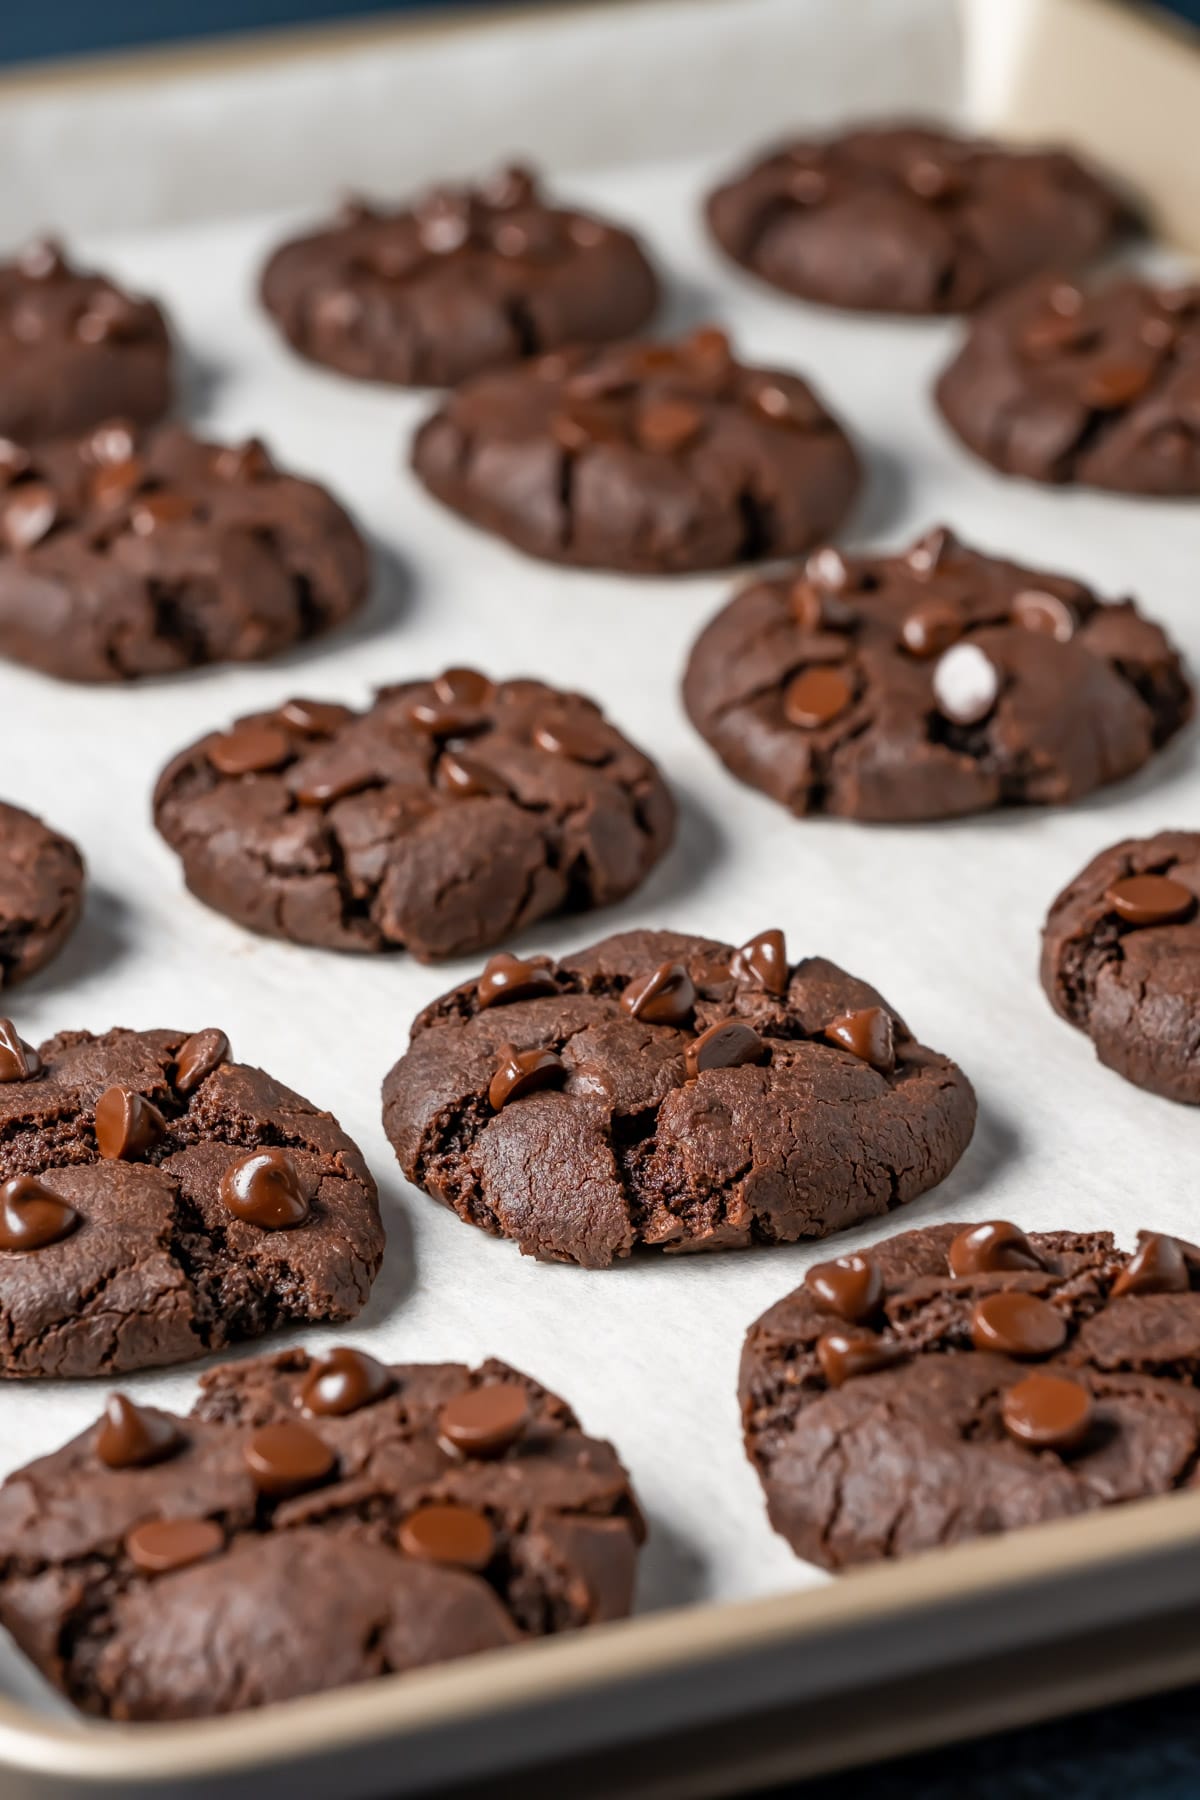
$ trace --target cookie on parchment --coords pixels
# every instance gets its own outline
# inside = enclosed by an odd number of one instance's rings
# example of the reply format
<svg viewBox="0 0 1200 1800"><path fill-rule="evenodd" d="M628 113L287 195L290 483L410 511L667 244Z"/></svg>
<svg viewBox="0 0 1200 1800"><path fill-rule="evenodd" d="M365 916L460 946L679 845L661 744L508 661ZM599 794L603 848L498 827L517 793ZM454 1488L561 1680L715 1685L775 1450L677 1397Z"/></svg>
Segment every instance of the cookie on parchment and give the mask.
<svg viewBox="0 0 1200 1800"><path fill-rule="evenodd" d="M10 803L0 802L0 986L8 987L36 973L57 954L76 927L82 911L85 870L82 857L73 842L30 813Z"/></svg>

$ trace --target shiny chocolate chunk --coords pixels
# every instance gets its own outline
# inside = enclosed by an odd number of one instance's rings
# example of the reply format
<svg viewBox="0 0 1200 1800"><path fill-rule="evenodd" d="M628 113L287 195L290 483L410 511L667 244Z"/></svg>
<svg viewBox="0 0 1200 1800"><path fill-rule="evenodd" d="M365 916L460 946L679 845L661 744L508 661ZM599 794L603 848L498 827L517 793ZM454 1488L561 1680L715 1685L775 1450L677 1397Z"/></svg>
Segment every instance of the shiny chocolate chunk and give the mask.
<svg viewBox="0 0 1200 1800"><path fill-rule="evenodd" d="M12 1020L7 1018L0 1018L0 1083L33 1079L42 1072L42 1063L35 1049L22 1040Z"/></svg>
<svg viewBox="0 0 1200 1800"><path fill-rule="evenodd" d="M25 1175L12 1178L0 1185L0 1251L26 1252L40 1249L70 1235L81 1223L80 1216L71 1206L54 1194L35 1177Z"/></svg>
<svg viewBox="0 0 1200 1800"><path fill-rule="evenodd" d="M835 1331L822 1335L816 1342L816 1353L819 1365L828 1385L833 1388L840 1387L846 1380L871 1373L892 1366L904 1357L899 1346L870 1331L855 1329L847 1331Z"/></svg>
<svg viewBox="0 0 1200 1800"><path fill-rule="evenodd" d="M966 616L961 608L952 602L931 597L914 607L902 620L900 635L905 649L913 656L922 659L939 657L961 637L966 626Z"/></svg>
<svg viewBox="0 0 1200 1800"><path fill-rule="evenodd" d="M695 1079L702 1073L762 1062L767 1053L767 1046L755 1030L741 1021L731 1020L715 1024L704 1031L687 1047L685 1058L688 1079Z"/></svg>
<svg viewBox="0 0 1200 1800"><path fill-rule="evenodd" d="M332 736L357 716L351 708L339 704L297 697L287 701L278 711L277 716L280 722L305 736L316 738Z"/></svg>
<svg viewBox="0 0 1200 1800"><path fill-rule="evenodd" d="M884 1008L873 1006L843 1015L824 1026L822 1034L828 1041L849 1052L882 1073L891 1073L896 1063L894 1019Z"/></svg>
<svg viewBox="0 0 1200 1800"><path fill-rule="evenodd" d="M459 705L474 708L482 706L492 697L495 691L494 682L478 671L465 667L452 667L443 672L433 683L435 693L440 701L447 706Z"/></svg>
<svg viewBox="0 0 1200 1800"><path fill-rule="evenodd" d="M1045 1267L1044 1261L1021 1230L1010 1222L995 1220L966 1228L955 1237L950 1246L947 1259L950 1272L955 1277L964 1278L980 1274L1016 1270L1037 1270Z"/></svg>
<svg viewBox="0 0 1200 1800"><path fill-rule="evenodd" d="M443 1445L462 1455L485 1458L499 1456L522 1436L530 1419L529 1391L519 1383L502 1381L471 1388L453 1398L442 1407L438 1416L438 1436Z"/></svg>
<svg viewBox="0 0 1200 1800"><path fill-rule="evenodd" d="M977 1350L994 1352L1019 1359L1036 1359L1052 1355L1066 1341L1067 1325L1062 1315L1046 1301L1017 1289L1008 1288L985 1296L977 1302L972 1312L970 1326L972 1341Z"/></svg>
<svg viewBox="0 0 1200 1800"><path fill-rule="evenodd" d="M438 786L445 791L463 799L481 797L505 796L511 792L507 783L498 773L476 758L471 758L457 751L446 750L440 758L437 774Z"/></svg>
<svg viewBox="0 0 1200 1800"><path fill-rule="evenodd" d="M48 485L38 482L28 482L14 488L0 507L0 538L14 555L31 549L49 535L58 518L58 503L53 491Z"/></svg>
<svg viewBox="0 0 1200 1800"><path fill-rule="evenodd" d="M733 958L732 973L739 978L754 981L770 994L781 997L788 991L789 970L784 933L775 927L757 934L740 947Z"/></svg>
<svg viewBox="0 0 1200 1800"><path fill-rule="evenodd" d="M188 1094L195 1090L214 1070L227 1060L230 1054L230 1043L225 1033L215 1028L208 1028L190 1036L180 1048L176 1061L174 1084L179 1092Z"/></svg>
<svg viewBox="0 0 1200 1800"><path fill-rule="evenodd" d="M854 699L854 687L851 678L836 667L816 666L804 670L793 678L785 689L783 699L784 713L789 722L804 729L818 729L830 723L849 708Z"/></svg>
<svg viewBox="0 0 1200 1800"><path fill-rule="evenodd" d="M1089 1392L1074 1379L1044 1373L1034 1373L1024 1378L1004 1393L1001 1409L1004 1428L1013 1440L1031 1448L1064 1454L1080 1449L1088 1436L1093 1420L1093 1404Z"/></svg>
<svg viewBox="0 0 1200 1800"><path fill-rule="evenodd" d="M1073 609L1061 596L1042 590L1030 588L1019 591L1012 601L1012 619L1022 628L1050 636L1062 643L1069 642L1075 633L1077 622Z"/></svg>
<svg viewBox="0 0 1200 1800"><path fill-rule="evenodd" d="M282 1498L306 1491L323 1483L334 1470L337 1460L335 1452L318 1434L298 1421L286 1420L261 1426L247 1441L243 1452L246 1465L258 1491L271 1498Z"/></svg>
<svg viewBox="0 0 1200 1800"><path fill-rule="evenodd" d="M1185 1292L1190 1289L1190 1273L1182 1247L1175 1238L1157 1233L1143 1233L1138 1248L1114 1283L1111 1292L1114 1298L1126 1295Z"/></svg>
<svg viewBox="0 0 1200 1800"><path fill-rule="evenodd" d="M124 1540L125 1553L138 1571L150 1575L165 1574L211 1558L224 1548L225 1539L222 1527L215 1521L207 1519L146 1520L132 1529Z"/></svg>
<svg viewBox="0 0 1200 1800"><path fill-rule="evenodd" d="M95 1111L95 1139L100 1156L107 1160L136 1161L148 1155L162 1139L166 1126L163 1116L156 1106L144 1096L118 1083L106 1090L97 1101Z"/></svg>
<svg viewBox="0 0 1200 1800"><path fill-rule="evenodd" d="M451 1503L431 1503L416 1509L401 1525L398 1535L399 1548L407 1555L425 1561L479 1571L489 1565L495 1550L495 1533L487 1517L473 1508Z"/></svg>
<svg viewBox="0 0 1200 1800"><path fill-rule="evenodd" d="M704 416L697 408L681 401L662 399L645 404L637 416L634 433L641 448L656 454L673 455L684 449L700 435L704 426Z"/></svg>
<svg viewBox="0 0 1200 1800"><path fill-rule="evenodd" d="M806 1272L804 1286L823 1308L834 1312L850 1323L861 1324L878 1312L883 1296L883 1284L876 1264L866 1255L851 1253L812 1267Z"/></svg>
<svg viewBox="0 0 1200 1800"><path fill-rule="evenodd" d="M1127 925L1140 928L1175 923L1188 917L1196 910L1197 898L1192 890L1170 877L1150 873L1129 876L1115 882L1105 892L1104 899L1109 908Z"/></svg>
<svg viewBox="0 0 1200 1800"><path fill-rule="evenodd" d="M354 1413L384 1397L394 1389L395 1383L389 1369L367 1353L350 1347L338 1346L314 1361L300 1390L299 1403L310 1414L341 1417Z"/></svg>
<svg viewBox="0 0 1200 1800"><path fill-rule="evenodd" d="M610 760L614 747L612 737L599 722L593 725L588 719L565 717L541 721L533 730L533 743L547 753L590 765L598 765Z"/></svg>
<svg viewBox="0 0 1200 1800"><path fill-rule="evenodd" d="M477 1004L481 1010L497 1005L526 1000L557 993L557 984L550 968L543 962L519 959L506 952L499 952L487 962L477 988Z"/></svg>
<svg viewBox="0 0 1200 1800"><path fill-rule="evenodd" d="M696 999L696 990L686 967L680 963L664 962L647 975L634 979L622 993L620 1005L633 1017L650 1023L678 1027L686 1026L691 1019Z"/></svg>
<svg viewBox="0 0 1200 1800"><path fill-rule="evenodd" d="M239 1219L265 1230L290 1229L304 1224L310 1215L311 1207L293 1158L283 1149L272 1146L258 1149L240 1158L226 1169L220 1180L220 1197L227 1210Z"/></svg>
<svg viewBox="0 0 1200 1800"><path fill-rule="evenodd" d="M498 1112L506 1105L535 1093L561 1084L566 1075L566 1068L560 1056L550 1048L536 1048L520 1052L510 1044L501 1049L488 1090L489 1105Z"/></svg>
<svg viewBox="0 0 1200 1800"><path fill-rule="evenodd" d="M113 1392L106 1402L105 1413L97 1431L94 1447L97 1458L109 1468L118 1469L147 1466L163 1461L182 1447L183 1439L178 1424L170 1417L144 1409L122 1394Z"/></svg>
<svg viewBox="0 0 1200 1800"><path fill-rule="evenodd" d="M295 753L291 741L283 731L267 723L247 722L212 740L206 747L207 759L220 774L233 777L276 770L292 759Z"/></svg>

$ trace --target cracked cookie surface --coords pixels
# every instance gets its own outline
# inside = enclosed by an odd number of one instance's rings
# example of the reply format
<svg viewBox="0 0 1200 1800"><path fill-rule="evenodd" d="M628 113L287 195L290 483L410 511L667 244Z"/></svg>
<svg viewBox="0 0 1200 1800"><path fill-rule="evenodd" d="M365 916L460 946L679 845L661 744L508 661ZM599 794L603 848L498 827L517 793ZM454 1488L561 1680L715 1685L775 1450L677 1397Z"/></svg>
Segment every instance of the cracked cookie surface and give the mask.
<svg viewBox="0 0 1200 1800"><path fill-rule="evenodd" d="M1086 291L1052 274L1029 282L987 307L972 324L962 348L940 376L935 395L945 420L970 449L1002 472L1048 483L1077 483L1143 495L1179 496L1200 494L1200 286L1170 288L1128 278Z"/></svg>
<svg viewBox="0 0 1200 1800"><path fill-rule="evenodd" d="M332 226L281 246L267 264L261 283L262 302L298 353L353 377L407 385L445 386L569 343L603 341L629 335L645 324L659 301L658 279L633 234L592 215L550 204L530 171L510 167L477 187L438 187L399 211L352 199Z"/></svg>
<svg viewBox="0 0 1200 1800"><path fill-rule="evenodd" d="M1200 1250L1145 1232L1135 1253L1120 1251L1108 1233L1021 1233L1005 1221L980 1225L945 1224L900 1234L838 1264L821 1265L750 1328L741 1361L740 1392L747 1451L762 1480L771 1523L802 1557L831 1569L903 1555L1194 1485L1200 1445L1200 1292Z"/></svg>
<svg viewBox="0 0 1200 1800"><path fill-rule="evenodd" d="M712 192L705 207L709 226L725 253L765 281L798 296L838 307L921 314L955 312L974 307L997 291L1044 268L1078 264L1096 255L1114 235L1125 211L1114 192L1070 155L1054 150L1019 150L911 124L857 130L826 140L795 140L782 145Z"/></svg>
<svg viewBox="0 0 1200 1800"><path fill-rule="evenodd" d="M298 1350L215 1369L202 1378L200 1399L187 1418L111 1400L108 1415L62 1448L11 1475L0 1489L0 1619L26 1654L82 1711L127 1720L194 1718L242 1710L624 1616L630 1608L642 1521L626 1474L610 1444L586 1436L566 1403L504 1363L387 1366L347 1346L318 1359Z"/></svg>
<svg viewBox="0 0 1200 1800"><path fill-rule="evenodd" d="M87 1376L183 1361L289 1323L350 1318L363 1307L382 1258L383 1238L374 1183L358 1150L333 1119L261 1071L232 1061L224 1033L158 1031L59 1034L33 1052L0 1020L0 1376Z"/></svg>
<svg viewBox="0 0 1200 1800"><path fill-rule="evenodd" d="M1065 804L1136 771L1191 717L1194 697L1180 657L1165 633L1130 601L1104 602L1079 580L1029 569L971 549L939 527L898 556L849 556L827 546L794 572L770 577L740 591L702 632L691 652L683 688L689 718L733 773L801 816L824 813L877 821L937 819L1013 804Z"/></svg>
<svg viewBox="0 0 1200 1800"><path fill-rule="evenodd" d="M0 986L11 986L40 970L55 956L77 926L82 909L85 871L82 857L73 842L21 807L0 802Z"/></svg>
<svg viewBox="0 0 1200 1800"><path fill-rule="evenodd" d="M723 332L706 328L675 344L645 343L559 352L514 371L480 378L458 389L416 433L411 465L432 493L446 505L530 555L580 566L653 574L709 569L799 551L838 527L861 483L857 457L843 431L801 376L738 363Z"/></svg>
<svg viewBox="0 0 1200 1800"><path fill-rule="evenodd" d="M819 957L789 965L781 933L770 931L738 951L718 941L666 931L630 931L558 960L493 957L481 978L445 994L417 1016L408 1049L383 1083L384 1126L406 1176L465 1220L547 1259L603 1268L642 1246L676 1252L819 1238L907 1202L939 1183L959 1160L973 1133L976 1099L955 1063L918 1043L874 989Z"/></svg>
<svg viewBox="0 0 1200 1800"><path fill-rule="evenodd" d="M171 349L164 315L153 301L131 297L107 277L73 268L55 242L43 239L28 245L13 261L0 264L0 439L28 443L82 433L118 412L141 423L153 422L167 411L171 398ZM0 444L0 467L13 456L10 444Z"/></svg>
<svg viewBox="0 0 1200 1800"><path fill-rule="evenodd" d="M202 739L175 759L159 780L155 801L157 828L181 857L188 886L206 903L254 930L322 947L365 952L404 948L425 961L490 945L553 913L612 904L636 888L672 840L674 803L654 764L618 733L588 698L531 680L493 681L473 670L451 669L435 680L383 688L365 713L301 699Z"/></svg>
<svg viewBox="0 0 1200 1800"><path fill-rule="evenodd" d="M1172 1100L1200 1105L1200 833L1166 830L1148 838L1125 840L1099 853L1054 900L1043 931L1041 982L1057 1013L1092 1039L1101 1062L1135 1084Z"/></svg>
<svg viewBox="0 0 1200 1800"><path fill-rule="evenodd" d="M258 441L225 447L207 443L172 425L146 433L112 420L85 437L0 457L0 654L64 679L101 683L165 674L216 662L261 660L332 629L357 610L367 591L370 570L365 545L342 507L319 485L279 472Z"/></svg>

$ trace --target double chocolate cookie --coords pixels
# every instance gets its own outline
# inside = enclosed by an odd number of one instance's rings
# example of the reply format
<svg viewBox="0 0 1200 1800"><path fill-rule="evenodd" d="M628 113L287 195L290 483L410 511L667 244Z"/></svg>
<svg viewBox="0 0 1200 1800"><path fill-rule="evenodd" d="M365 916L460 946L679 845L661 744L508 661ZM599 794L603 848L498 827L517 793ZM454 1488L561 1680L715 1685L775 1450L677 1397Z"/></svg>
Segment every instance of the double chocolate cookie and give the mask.
<svg viewBox="0 0 1200 1800"><path fill-rule="evenodd" d="M1119 1251L1108 1233L1023 1233L1007 1221L948 1224L902 1233L868 1250L808 1269L804 1284L765 1313L749 1331L741 1360L740 1393L747 1449L763 1483L771 1523L800 1556L831 1569L889 1558L1193 1486L1200 1443L1200 1249L1143 1231L1136 1253Z"/></svg>
<svg viewBox="0 0 1200 1800"><path fill-rule="evenodd" d="M55 242L42 240L29 245L14 261L0 264L0 441L0 471L14 460L10 440L26 443L83 433L117 412L141 424L158 420L167 410L171 400L170 345L164 316L153 301L133 298L106 277L72 268Z"/></svg>
<svg viewBox="0 0 1200 1800"><path fill-rule="evenodd" d="M82 910L85 867L76 845L26 810L0 801L0 986L9 986L34 974L55 956L76 927Z"/></svg>
<svg viewBox="0 0 1200 1800"><path fill-rule="evenodd" d="M957 312L977 305L996 291L1045 268L1080 264L1102 250L1124 219L1124 207L1109 187L1063 151L1018 149L920 126L901 125L860 129L826 140L798 140L784 144L715 190L706 203L711 232L728 255L765 281L796 295L835 306L917 314Z"/></svg>
<svg viewBox="0 0 1200 1800"><path fill-rule="evenodd" d="M515 370L474 380L452 394L416 434L413 469L438 500L529 554L558 562L650 574L706 569L800 551L839 526L861 481L857 458L845 434L805 381L795 374L750 367L737 361L723 332L706 328L675 344L645 343L564 351Z"/></svg>
<svg viewBox="0 0 1200 1800"><path fill-rule="evenodd" d="M1125 840L1099 853L1053 902L1043 932L1041 981L1056 1011L1092 1039L1100 1061L1140 1087L1177 1101L1200 1105L1200 833L1166 830L1149 838Z"/></svg>
<svg viewBox="0 0 1200 1800"><path fill-rule="evenodd" d="M976 1108L971 1084L953 1062L918 1043L877 991L820 957L789 963L782 932L769 929L740 948L671 931L623 933L559 961L494 956L479 977L443 996L417 1016L408 1049L384 1082L384 1125L406 1176L471 1224L515 1240L526 1254L593 1267L607 1266L640 1245L671 1251L718 1249L825 1236L914 1199L948 1175L971 1140Z"/></svg>
<svg viewBox="0 0 1200 1800"><path fill-rule="evenodd" d="M439 187L402 209L385 211L359 199L349 201L334 224L276 250L262 276L262 300L288 340L300 354L352 376L408 385L447 385L568 343L604 341L629 335L647 322L658 302L658 281L634 235L598 218L551 204L530 172L513 166L478 187Z"/></svg>
<svg viewBox="0 0 1200 1800"><path fill-rule="evenodd" d="M233 1062L222 1031L63 1033L34 1050L0 1019L0 1376L91 1376L183 1361L286 1324L351 1318L363 1307L380 1264L384 1247L375 1186L359 1152L334 1119L259 1070Z"/></svg>
<svg viewBox="0 0 1200 1800"><path fill-rule="evenodd" d="M217 1369L203 1379L200 1401L185 1419L113 1395L101 1420L61 1449L17 1471L0 1488L0 1620L40 1671L83 1711L119 1720L186 1719L239 1711L623 1616L630 1608L641 1520L627 1476L610 1444L586 1437L566 1403L503 1363L384 1366L362 1352L342 1347L317 1360L300 1351Z"/></svg>
<svg viewBox="0 0 1200 1800"><path fill-rule="evenodd" d="M1200 285L1172 288L1127 278L1087 292L1060 277L1046 275L998 300L974 321L961 350L940 377L935 394L945 419L970 450L1003 472L1042 482L1071 482L1145 495L1200 495Z"/></svg>
<svg viewBox="0 0 1200 1800"><path fill-rule="evenodd" d="M431 680L383 688L367 712L301 698L205 737L176 758L159 780L154 803L157 828L181 857L188 886L201 900L253 930L327 948L366 951L405 948L423 960L461 953L500 941L552 912L611 904L633 890L662 855L674 832L674 804L657 770L586 698L530 680L494 681L461 667Z"/></svg>
<svg viewBox="0 0 1200 1800"><path fill-rule="evenodd" d="M122 421L108 423L85 437L35 449L0 452L0 654L69 680L104 682L163 674L214 662L264 659L340 624L356 610L368 589L367 549L345 512L322 487L279 472L259 442L219 448L172 426L141 434Z"/></svg>
<svg viewBox="0 0 1200 1800"><path fill-rule="evenodd" d="M801 816L825 813L876 821L922 820L961 815L1008 804L1067 803L1135 771L1192 716L1193 694L1178 653L1161 628L1144 617L1131 600L1104 602L1078 580L1029 569L973 550L939 527L899 556L847 556L828 546L808 558L802 569L761 580L737 594L696 640L685 675L684 698L691 721L734 774Z"/></svg>

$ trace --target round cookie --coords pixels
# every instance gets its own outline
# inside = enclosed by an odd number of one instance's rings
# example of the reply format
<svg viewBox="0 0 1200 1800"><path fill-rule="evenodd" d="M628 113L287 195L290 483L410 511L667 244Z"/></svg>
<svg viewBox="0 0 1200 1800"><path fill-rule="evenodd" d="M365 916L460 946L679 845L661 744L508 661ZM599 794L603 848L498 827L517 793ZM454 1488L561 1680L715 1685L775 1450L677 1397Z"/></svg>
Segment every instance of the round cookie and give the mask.
<svg viewBox="0 0 1200 1800"><path fill-rule="evenodd" d="M1145 839L1128 839L1101 852L1055 899L1044 926L1041 963L1041 982L1057 1013L1092 1039L1099 1060L1138 1086L1181 1103L1200 1104L1200 1049L1195 1024L1200 1011L1200 832L1164 831Z"/></svg>
<svg viewBox="0 0 1200 1800"><path fill-rule="evenodd" d="M1078 265L1100 253L1124 221L1125 209L1114 192L1070 155L1058 150L1018 149L914 124L858 129L830 139L789 141L744 169L709 195L705 213L712 233L726 254L760 278L794 295L839 307L909 314L953 313L974 307L997 291L1048 266Z"/></svg>
<svg viewBox="0 0 1200 1800"><path fill-rule="evenodd" d="M531 680L492 681L470 669L453 669L434 679L381 688L367 711L300 699L204 738L177 756L159 779L153 808L158 829L182 860L187 885L205 903L255 931L325 948L368 952L403 948L422 960L460 954L501 941L549 914L612 904L635 889L663 854L674 833L675 805L654 764L620 735L588 698Z"/></svg>
<svg viewBox="0 0 1200 1800"><path fill-rule="evenodd" d="M1118 1251L1109 1233L1023 1233L1005 1221L946 1224L906 1232L807 1272L804 1284L763 1314L746 1335L739 1386L747 1452L762 1481L771 1523L801 1557L831 1569L900 1556L1192 1486L1200 1436L1200 1397L1193 1377L1200 1355L1200 1250L1167 1237L1142 1232L1137 1252Z"/></svg>
<svg viewBox="0 0 1200 1800"><path fill-rule="evenodd" d="M408 1049L383 1082L384 1126L406 1176L469 1223L516 1241L525 1254L599 1268L628 1256L638 1245L670 1251L734 1248L822 1237L914 1199L947 1176L970 1142L977 1110L971 1085L953 1062L918 1043L876 990L820 957L789 964L782 932L769 930L740 948L675 932L634 930L559 960L495 956L479 977L441 997L416 1017Z"/></svg>
<svg viewBox="0 0 1200 1800"><path fill-rule="evenodd" d="M944 418L969 449L1003 473L1047 483L1074 483L1144 495L1200 495L1200 286L1170 288L1128 278L1086 292L1059 276L1048 275L1025 284L989 307L972 323L963 346L938 379L936 397Z"/></svg>
<svg viewBox="0 0 1200 1800"><path fill-rule="evenodd" d="M143 424L163 417L171 402L171 348L164 316L154 301L133 298L106 277L72 268L55 242L45 239L29 245L14 261L0 264L0 441L0 470L19 460L10 441L25 443L83 433L117 413Z"/></svg>
<svg viewBox="0 0 1200 1800"><path fill-rule="evenodd" d="M647 343L557 353L516 370L477 379L453 393L415 435L411 465L430 491L446 505L530 555L569 564L652 575L707 569L800 551L839 526L860 487L859 463L848 439L805 381L793 374L749 367L736 361L724 333L706 328L675 344Z"/></svg>
<svg viewBox="0 0 1200 1800"><path fill-rule="evenodd" d="M645 1533L628 1478L610 1444L585 1436L566 1403L503 1363L386 1366L350 1347L318 1359L296 1350L211 1371L190 1417L182 1418L113 1395L101 1420L63 1447L12 1474L0 1489L0 1621L44 1675L84 1712L119 1720L171 1720L231 1713L621 1617L630 1610L637 1549Z"/></svg>
<svg viewBox="0 0 1200 1800"><path fill-rule="evenodd" d="M924 820L961 815L1010 804L1071 802L1140 768L1191 716L1194 697L1179 656L1166 634L1128 601L1104 602L1078 580L1030 569L972 550L938 527L898 556L848 556L826 546L797 570L768 577L740 591L704 629L691 652L682 689L689 718L733 773L801 816L825 813L872 821Z"/></svg>
<svg viewBox="0 0 1200 1800"><path fill-rule="evenodd" d="M255 1068L233 1062L221 1031L64 1032L33 1051L5 1019L0 1029L0 1376L88 1376L181 1362L290 1323L349 1319L363 1307L381 1262L384 1241L373 1181L358 1150L333 1118Z"/></svg>
<svg viewBox="0 0 1200 1800"><path fill-rule="evenodd" d="M82 438L0 458L0 654L65 679L103 683L174 672L215 662L262 660L341 624L362 602L370 579L367 549L344 511L322 487L277 471L261 443L216 447L172 426L141 434L122 422L111 422Z"/></svg>
<svg viewBox="0 0 1200 1800"><path fill-rule="evenodd" d="M85 873L83 860L75 844L23 808L0 801L0 987L12 985L36 973L56 955L77 926L82 910Z"/></svg>
<svg viewBox="0 0 1200 1800"><path fill-rule="evenodd" d="M292 346L302 355L351 376L406 385L447 386L568 343L605 341L630 335L646 323L659 303L658 281L635 236L598 218L550 204L529 171L510 167L478 187L437 187L404 209L385 211L354 198L332 225L279 248L264 268L261 299Z"/></svg>

